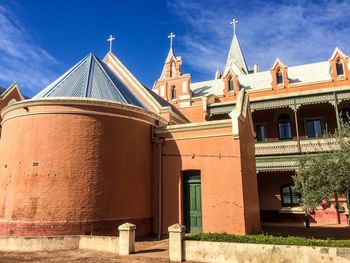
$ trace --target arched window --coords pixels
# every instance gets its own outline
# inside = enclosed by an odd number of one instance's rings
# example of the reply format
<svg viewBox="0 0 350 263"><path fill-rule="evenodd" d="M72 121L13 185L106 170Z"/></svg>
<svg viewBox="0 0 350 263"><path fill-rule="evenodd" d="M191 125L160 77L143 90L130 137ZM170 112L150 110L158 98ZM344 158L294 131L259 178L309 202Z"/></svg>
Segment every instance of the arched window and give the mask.
<svg viewBox="0 0 350 263"><path fill-rule="evenodd" d="M341 60L342 59L338 59L336 63L336 70L337 76L344 75L344 69L343 64Z"/></svg>
<svg viewBox="0 0 350 263"><path fill-rule="evenodd" d="M234 81L232 77L233 76L229 76L228 81L228 90L229 92L234 90Z"/></svg>
<svg viewBox="0 0 350 263"><path fill-rule="evenodd" d="M171 65L171 77L175 77L176 75L176 66L174 60Z"/></svg>
<svg viewBox="0 0 350 263"><path fill-rule="evenodd" d="M175 86L172 86L171 91L171 98L172 100L176 99L176 90Z"/></svg>
<svg viewBox="0 0 350 263"><path fill-rule="evenodd" d="M278 69L276 73L276 80L277 84L282 84L283 82L283 73L281 69Z"/></svg>
<svg viewBox="0 0 350 263"><path fill-rule="evenodd" d="M282 114L278 119L278 123L279 137L280 140L290 139L292 138L291 125L291 121L290 117L286 114Z"/></svg>
<svg viewBox="0 0 350 263"><path fill-rule="evenodd" d="M281 199L282 207L284 207L299 206L300 204L301 195L299 192L293 191L293 189L291 185L289 184L285 185L282 185L281 188Z"/></svg>
<svg viewBox="0 0 350 263"><path fill-rule="evenodd" d="M346 123L349 124L350 122L350 108L343 108L340 112L341 119L342 123Z"/></svg>

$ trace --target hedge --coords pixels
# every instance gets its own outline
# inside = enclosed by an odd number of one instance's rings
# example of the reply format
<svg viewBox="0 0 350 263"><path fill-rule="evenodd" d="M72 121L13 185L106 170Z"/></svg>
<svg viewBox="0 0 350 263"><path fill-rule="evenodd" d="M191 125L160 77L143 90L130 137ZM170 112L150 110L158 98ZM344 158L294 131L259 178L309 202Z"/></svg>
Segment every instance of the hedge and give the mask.
<svg viewBox="0 0 350 263"><path fill-rule="evenodd" d="M200 234L187 235L186 240L208 241L219 242L245 243L266 244L286 245L305 246L311 246L334 247L350 247L350 240L338 240L328 239L324 240L311 238L299 237L292 236L284 237L279 237L268 235L263 234L257 235L248 235L242 236L234 235L223 233L198 233Z"/></svg>

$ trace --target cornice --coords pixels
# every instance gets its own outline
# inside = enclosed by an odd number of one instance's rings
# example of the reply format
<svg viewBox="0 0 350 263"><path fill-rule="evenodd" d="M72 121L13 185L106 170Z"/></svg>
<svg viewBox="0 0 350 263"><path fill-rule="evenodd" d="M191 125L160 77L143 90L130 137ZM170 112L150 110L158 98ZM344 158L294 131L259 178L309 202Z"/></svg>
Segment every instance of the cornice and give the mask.
<svg viewBox="0 0 350 263"><path fill-rule="evenodd" d="M232 120L227 120L210 121L202 122L184 124L170 125L169 125L165 127L156 129L155 132L157 134L161 134L168 133L172 132L172 133L176 132L191 131L207 129L213 129L231 127L232 123Z"/></svg>
<svg viewBox="0 0 350 263"><path fill-rule="evenodd" d="M20 108L24 108L34 106L62 105L65 106L71 105L88 106L106 107L107 108L127 110L131 112L134 112L159 121L160 123L165 124L168 122L165 119L158 115L154 113L137 106L124 104L106 100L99 100L88 98L82 98L60 97L53 98L45 98L33 99L21 101L9 106L5 107L1 112L1 116L3 117L9 112Z"/></svg>

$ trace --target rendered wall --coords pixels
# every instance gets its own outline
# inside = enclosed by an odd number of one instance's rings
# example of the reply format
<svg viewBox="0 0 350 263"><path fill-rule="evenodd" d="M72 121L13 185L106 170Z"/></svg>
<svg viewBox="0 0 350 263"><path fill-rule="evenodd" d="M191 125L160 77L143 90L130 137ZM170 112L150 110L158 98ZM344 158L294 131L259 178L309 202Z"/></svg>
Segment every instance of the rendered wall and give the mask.
<svg viewBox="0 0 350 263"><path fill-rule="evenodd" d="M165 136L165 141L162 151L162 173L163 199L162 208L163 234L169 226L176 223L184 224L183 214L182 185L182 171L189 170L200 170L201 178L202 204L202 223L204 232L224 232L238 234L256 233L260 230L258 196L252 191L257 191L255 172L254 142L252 135L244 138L243 142L233 137L231 120L226 120L186 125L176 130L168 130L168 133L158 133L157 136ZM242 123L239 128L242 133L247 131L246 126ZM245 148L242 155L241 142ZM245 203L249 203L249 207L245 207ZM255 217L249 220L250 215Z"/></svg>
<svg viewBox="0 0 350 263"><path fill-rule="evenodd" d="M117 234L117 226L126 221L137 224L136 235L144 235L151 232L151 123L156 120L139 110L134 110L130 107L118 107L106 106L93 103L51 102L47 103L34 103L20 104L21 107L14 106L5 111L0 149L0 235L62 235L91 233L95 235L106 235Z"/></svg>

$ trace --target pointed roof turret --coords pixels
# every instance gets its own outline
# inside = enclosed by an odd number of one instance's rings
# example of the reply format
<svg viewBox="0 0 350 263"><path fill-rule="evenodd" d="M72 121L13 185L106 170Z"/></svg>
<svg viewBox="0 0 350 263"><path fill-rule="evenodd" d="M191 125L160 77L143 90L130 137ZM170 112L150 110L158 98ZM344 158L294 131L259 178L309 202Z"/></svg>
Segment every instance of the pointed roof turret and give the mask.
<svg viewBox="0 0 350 263"><path fill-rule="evenodd" d="M165 75L167 67L167 64L172 61L179 61L181 64L181 59L183 59L179 56L180 57L176 57L176 56L173 49L173 39L175 38L175 34L173 34L172 31L168 37L170 40L170 46L169 51L167 56L163 67L162 72L159 79L165 78L166 77Z"/></svg>
<svg viewBox="0 0 350 263"><path fill-rule="evenodd" d="M91 53L83 59L65 73L55 81L49 85L36 95L33 98L58 97L71 97L90 98L104 100L114 101L119 103L133 105L147 109L147 107L137 96L132 89L127 86L107 65L94 55Z"/></svg>
<svg viewBox="0 0 350 263"><path fill-rule="evenodd" d="M171 62L169 61L172 59L176 59L175 53L174 52L172 46L171 46L168 53L165 63Z"/></svg>
<svg viewBox="0 0 350 263"><path fill-rule="evenodd" d="M248 74L248 70L245 59L238 40L236 33L235 27L238 22L238 20L234 19L229 23L233 25L234 32L233 37L230 48L227 58L225 69L225 73L230 67L233 62L239 69L244 74Z"/></svg>

